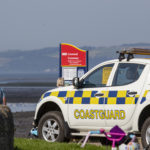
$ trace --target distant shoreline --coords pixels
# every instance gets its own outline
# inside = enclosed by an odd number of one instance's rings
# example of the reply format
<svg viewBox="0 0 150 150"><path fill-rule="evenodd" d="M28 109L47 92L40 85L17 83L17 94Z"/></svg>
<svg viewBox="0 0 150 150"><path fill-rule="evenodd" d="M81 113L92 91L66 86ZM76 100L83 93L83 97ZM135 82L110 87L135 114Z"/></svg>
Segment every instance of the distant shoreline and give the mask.
<svg viewBox="0 0 150 150"><path fill-rule="evenodd" d="M8 83L0 83L0 87L47 87L56 86L56 82L12 82Z"/></svg>

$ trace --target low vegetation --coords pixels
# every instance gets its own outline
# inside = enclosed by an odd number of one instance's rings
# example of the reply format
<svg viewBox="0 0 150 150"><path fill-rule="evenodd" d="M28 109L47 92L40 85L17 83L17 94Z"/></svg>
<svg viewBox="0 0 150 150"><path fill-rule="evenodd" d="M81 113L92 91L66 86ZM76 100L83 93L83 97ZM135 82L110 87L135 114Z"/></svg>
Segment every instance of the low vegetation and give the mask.
<svg viewBox="0 0 150 150"><path fill-rule="evenodd" d="M14 143L14 150L107 150L107 148L108 147L103 146L99 146L88 144L83 148L79 147L81 146L75 143L49 143L43 140L35 139L29 139L19 138L15 138ZM110 146L108 149L109 150L110 150Z"/></svg>

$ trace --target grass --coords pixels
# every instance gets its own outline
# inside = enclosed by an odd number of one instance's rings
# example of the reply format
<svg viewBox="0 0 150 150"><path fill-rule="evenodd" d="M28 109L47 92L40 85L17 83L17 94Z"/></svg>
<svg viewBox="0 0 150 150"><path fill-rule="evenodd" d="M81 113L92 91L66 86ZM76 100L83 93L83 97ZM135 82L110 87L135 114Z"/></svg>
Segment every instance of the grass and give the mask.
<svg viewBox="0 0 150 150"><path fill-rule="evenodd" d="M75 143L49 143L43 140L35 139L29 139L19 138L15 138L14 143L14 150L107 150L107 148L106 146L99 146L88 144L83 148L80 147L80 145L78 145ZM110 150L110 146L108 149L109 150Z"/></svg>

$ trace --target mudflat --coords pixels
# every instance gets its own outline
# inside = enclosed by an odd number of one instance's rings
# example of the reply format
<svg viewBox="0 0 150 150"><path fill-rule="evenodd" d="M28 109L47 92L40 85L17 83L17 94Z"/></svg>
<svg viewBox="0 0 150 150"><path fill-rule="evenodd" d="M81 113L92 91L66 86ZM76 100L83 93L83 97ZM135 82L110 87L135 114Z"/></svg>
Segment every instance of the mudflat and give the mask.
<svg viewBox="0 0 150 150"><path fill-rule="evenodd" d="M15 137L29 138L28 137L28 135L32 127L33 118L34 116L34 112L15 112L17 113L13 113L14 120L15 130Z"/></svg>

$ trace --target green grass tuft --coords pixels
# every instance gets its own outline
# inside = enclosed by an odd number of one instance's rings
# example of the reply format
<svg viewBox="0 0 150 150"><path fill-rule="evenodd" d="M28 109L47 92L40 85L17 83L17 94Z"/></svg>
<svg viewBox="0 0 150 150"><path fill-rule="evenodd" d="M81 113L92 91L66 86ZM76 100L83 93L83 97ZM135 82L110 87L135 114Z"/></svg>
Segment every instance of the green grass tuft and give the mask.
<svg viewBox="0 0 150 150"><path fill-rule="evenodd" d="M15 138L14 143L14 150L105 150L108 148L104 146L99 146L88 144L83 148L80 147L80 145L78 145L75 143L49 143L43 140L35 139L29 139L19 138ZM110 147L107 149L110 150Z"/></svg>

